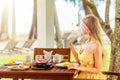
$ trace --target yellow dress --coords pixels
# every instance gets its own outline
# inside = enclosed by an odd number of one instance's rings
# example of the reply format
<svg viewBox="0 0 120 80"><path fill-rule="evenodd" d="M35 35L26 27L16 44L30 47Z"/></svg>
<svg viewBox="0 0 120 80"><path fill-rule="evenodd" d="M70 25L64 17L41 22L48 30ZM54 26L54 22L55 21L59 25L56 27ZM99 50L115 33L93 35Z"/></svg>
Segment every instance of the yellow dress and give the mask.
<svg viewBox="0 0 120 80"><path fill-rule="evenodd" d="M87 79L90 80L105 80L105 74L104 76L101 72L99 73L95 73L97 74L93 73L85 72L81 71L79 75L78 73L77 79L83 80L81 79L85 80ZM81 65L81 66L90 68L94 67L94 63L93 54L89 54L83 53L78 55Z"/></svg>

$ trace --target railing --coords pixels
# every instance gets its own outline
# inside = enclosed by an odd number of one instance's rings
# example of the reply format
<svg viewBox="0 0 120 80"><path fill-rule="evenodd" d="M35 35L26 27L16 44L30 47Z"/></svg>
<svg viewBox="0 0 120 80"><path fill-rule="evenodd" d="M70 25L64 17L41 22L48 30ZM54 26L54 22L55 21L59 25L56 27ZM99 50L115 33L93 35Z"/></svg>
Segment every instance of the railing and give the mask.
<svg viewBox="0 0 120 80"><path fill-rule="evenodd" d="M114 72L103 71L102 73L106 75L107 79L108 80L120 80L120 73Z"/></svg>
<svg viewBox="0 0 120 80"><path fill-rule="evenodd" d="M120 80L120 73L117 73L117 72L108 72L108 71L103 71L102 73L106 76L106 80ZM91 79L77 79L76 77L74 80L91 80ZM92 80L94 80L93 78ZM96 80L96 79L95 79ZM101 80L101 79L100 80Z"/></svg>

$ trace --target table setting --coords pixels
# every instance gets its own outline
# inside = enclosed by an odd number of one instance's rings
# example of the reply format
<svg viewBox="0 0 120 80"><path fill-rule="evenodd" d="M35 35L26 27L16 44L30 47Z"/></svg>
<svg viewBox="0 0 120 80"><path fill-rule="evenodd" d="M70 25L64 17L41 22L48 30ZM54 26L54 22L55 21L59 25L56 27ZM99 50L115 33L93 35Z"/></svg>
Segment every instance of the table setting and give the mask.
<svg viewBox="0 0 120 80"><path fill-rule="evenodd" d="M19 70L19 71L31 69L36 70L40 70L45 69L43 70L52 69L54 67L62 68L67 69L67 66L72 62L67 61L63 61L64 56L61 54L56 53L56 54L53 55L53 53L52 55L53 51L47 51L43 50L43 54L37 55L35 55L35 57L32 61L31 55L28 54L27 56L26 54L25 61L21 60L9 60L8 62L4 62L3 65L4 66L5 66L12 70Z"/></svg>
<svg viewBox="0 0 120 80"><path fill-rule="evenodd" d="M60 63L62 61L63 57L62 55L58 54L56 54L52 55L52 52L54 51L47 51L43 50L43 54L45 55L37 55L35 56L35 60L33 60L33 64L31 68L34 69L50 69L56 66L55 64Z"/></svg>
<svg viewBox="0 0 120 80"><path fill-rule="evenodd" d="M21 78L22 80L25 79L33 78L36 79L36 78L43 79L47 79L45 78L55 80L61 80L61 76L63 79L64 80L73 80L73 76L75 72L75 70L71 70L67 69L67 66L71 63L69 59L69 55L68 58L65 53L67 52L62 51L58 53L55 54L55 53L48 54L41 51L42 52L35 52L34 56L33 57L35 58L31 58L30 55L25 56L25 60L8 60L7 62L3 62L6 63L1 65L3 66L0 66L0 74L1 78L13 78L13 80L19 80ZM5 65L5 64L9 64L10 65ZM59 53L63 53L63 54L59 54ZM64 54L64 56L62 55ZM67 59L69 60L66 60ZM55 76L57 77L54 77Z"/></svg>
<svg viewBox="0 0 120 80"><path fill-rule="evenodd" d="M22 60L8 60L7 62L3 62L2 65L1 67L0 65L0 68L7 68L11 70L26 70L31 68L29 67L33 64L31 62L27 62Z"/></svg>

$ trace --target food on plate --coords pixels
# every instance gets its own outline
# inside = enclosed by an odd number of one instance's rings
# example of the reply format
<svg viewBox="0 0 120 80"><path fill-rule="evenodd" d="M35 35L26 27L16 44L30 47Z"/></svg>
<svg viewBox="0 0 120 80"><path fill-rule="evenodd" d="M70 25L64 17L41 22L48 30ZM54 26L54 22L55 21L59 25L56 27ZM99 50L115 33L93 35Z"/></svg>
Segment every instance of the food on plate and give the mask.
<svg viewBox="0 0 120 80"><path fill-rule="evenodd" d="M24 65L14 65L16 66L12 66L12 68L22 68L20 69L24 68Z"/></svg>
<svg viewBox="0 0 120 80"><path fill-rule="evenodd" d="M18 67L20 68L24 68L24 65L19 65Z"/></svg>
<svg viewBox="0 0 120 80"><path fill-rule="evenodd" d="M46 63L46 60L45 59L41 59L36 61L38 63Z"/></svg>
<svg viewBox="0 0 120 80"><path fill-rule="evenodd" d="M15 64L15 61L14 60L10 60L6 63L11 64Z"/></svg>
<svg viewBox="0 0 120 80"><path fill-rule="evenodd" d="M30 68L31 67L21 64L19 65L8 66L9 69L14 70L25 70Z"/></svg>
<svg viewBox="0 0 120 80"><path fill-rule="evenodd" d="M66 66L67 66L71 63L69 62L65 62L61 65Z"/></svg>
<svg viewBox="0 0 120 80"><path fill-rule="evenodd" d="M16 64L15 66L12 66L12 68L17 68Z"/></svg>
<svg viewBox="0 0 120 80"><path fill-rule="evenodd" d="M30 66L32 66L32 62L23 62L23 65Z"/></svg>

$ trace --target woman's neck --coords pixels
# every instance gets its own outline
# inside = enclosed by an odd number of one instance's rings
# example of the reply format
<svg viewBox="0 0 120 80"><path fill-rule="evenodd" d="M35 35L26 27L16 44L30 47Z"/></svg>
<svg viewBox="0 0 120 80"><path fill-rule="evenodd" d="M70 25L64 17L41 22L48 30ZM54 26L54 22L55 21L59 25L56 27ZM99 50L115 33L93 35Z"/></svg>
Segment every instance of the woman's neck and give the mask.
<svg viewBox="0 0 120 80"><path fill-rule="evenodd" d="M93 42L97 41L92 37L90 36L87 42L92 42L95 41Z"/></svg>

